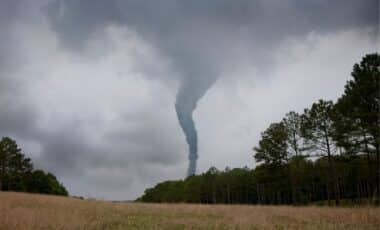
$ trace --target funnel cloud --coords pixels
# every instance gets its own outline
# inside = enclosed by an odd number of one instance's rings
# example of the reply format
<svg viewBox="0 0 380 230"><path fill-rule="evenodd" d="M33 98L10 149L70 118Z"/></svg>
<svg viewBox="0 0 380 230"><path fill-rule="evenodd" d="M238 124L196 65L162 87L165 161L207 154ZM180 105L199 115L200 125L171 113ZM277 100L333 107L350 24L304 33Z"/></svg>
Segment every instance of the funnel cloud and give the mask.
<svg viewBox="0 0 380 230"><path fill-rule="evenodd" d="M193 112L196 106L196 101L192 103L195 104L190 109L185 107L181 102L182 97L179 95L183 95L180 91L177 97L177 101L175 105L175 107L177 115L180 125L182 129L185 134L187 143L188 143L189 153L188 157L189 161L188 171L187 172L187 176L190 176L195 174L196 172L196 168L198 156L197 135L197 133L194 122L193 117Z"/></svg>
<svg viewBox="0 0 380 230"><path fill-rule="evenodd" d="M188 158L189 160L189 164L187 172L187 176L195 175L196 170L198 155L198 136L193 117L193 113L196 108L198 100L205 94L207 90L213 83L216 79L206 78L202 79L208 79L208 82L199 83L198 81L203 80L198 76L197 78L185 78L177 94L176 98L175 107L179 123L185 135L188 146L189 152ZM192 81L187 80L192 79Z"/></svg>

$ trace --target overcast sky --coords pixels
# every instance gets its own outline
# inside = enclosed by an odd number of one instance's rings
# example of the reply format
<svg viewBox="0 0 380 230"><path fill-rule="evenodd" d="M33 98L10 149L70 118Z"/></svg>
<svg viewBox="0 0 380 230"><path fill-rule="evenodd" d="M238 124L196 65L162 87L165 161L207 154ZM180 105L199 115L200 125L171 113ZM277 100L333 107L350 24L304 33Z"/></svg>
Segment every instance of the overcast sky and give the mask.
<svg viewBox="0 0 380 230"><path fill-rule="evenodd" d="M53 172L72 194L114 200L136 199L148 187L164 180L185 178L186 173L188 148L174 108L178 90L185 87L187 97L200 98L193 115L198 135L199 149L198 172L202 172L213 166L223 169L227 167L255 167L252 149L258 142L261 132L272 122L278 121L290 110L300 112L320 98L334 100L341 95L354 63L359 61L363 55L378 51L379 7L377 0L269 0L235 1L226 0L194 1L176 0L154 1L104 0L22 1L2 0L0 7L0 135L14 138L36 167Z"/></svg>

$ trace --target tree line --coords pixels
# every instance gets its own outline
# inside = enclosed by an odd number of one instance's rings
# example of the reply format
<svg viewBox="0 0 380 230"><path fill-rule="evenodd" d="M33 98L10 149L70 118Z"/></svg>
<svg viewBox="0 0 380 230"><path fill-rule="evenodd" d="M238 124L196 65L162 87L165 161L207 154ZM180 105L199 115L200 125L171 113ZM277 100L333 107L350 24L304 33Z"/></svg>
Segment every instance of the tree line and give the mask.
<svg viewBox="0 0 380 230"><path fill-rule="evenodd" d="M324 203L340 205L342 201L353 203L371 202L379 204L380 198L380 84L380 56L376 53L364 56L360 63L354 65L350 80L346 83L344 92L335 103L331 101L320 100L312 104L310 108L305 109L302 114L292 111L286 114L282 120L271 124L261 135L258 145L254 147L254 158L259 165L253 169L244 168L226 169L221 171L213 167L206 172L199 175L191 176L183 180L167 181L158 184L152 188L146 189L143 195L136 200L143 202L167 202L268 204L295 204Z"/></svg>
<svg viewBox="0 0 380 230"><path fill-rule="evenodd" d="M68 194L66 189L57 179L52 173L37 169L33 170L33 165L30 158L25 157L15 141L8 137L3 137L0 142L0 191L15 191L50 194L67 196Z"/></svg>

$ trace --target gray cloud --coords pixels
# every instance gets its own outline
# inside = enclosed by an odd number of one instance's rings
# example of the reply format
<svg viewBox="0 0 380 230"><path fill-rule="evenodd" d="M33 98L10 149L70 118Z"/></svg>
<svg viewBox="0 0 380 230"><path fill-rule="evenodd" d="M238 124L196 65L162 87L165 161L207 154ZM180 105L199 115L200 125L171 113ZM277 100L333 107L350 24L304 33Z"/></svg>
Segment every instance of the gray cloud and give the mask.
<svg viewBox="0 0 380 230"><path fill-rule="evenodd" d="M323 69L337 69L349 72L350 65L368 50L377 34L378 4L377 0L353 1L263 1L98 1L1 1L0 6L0 105L0 135L12 136L18 140L26 153L32 156L37 166L53 171L73 193L112 199L134 198L146 188L161 180L183 177L186 165L185 141L175 116L175 96L188 115L193 111L199 98L204 97L194 115L199 124L200 169L204 170L214 164L220 168L226 165L241 166L251 159L251 150L262 127L294 106L299 109L323 93L316 91L301 92L303 101L280 86L295 90L289 81L302 82L302 76L325 89L324 78L317 78L318 74L339 79L331 85L330 95L342 88L346 79L309 63L318 63L328 55L349 50L343 59L336 58L325 64ZM301 57L307 59L309 51L315 59L309 62L293 59L293 50L301 49ZM279 91L283 104L272 105L280 95L267 93ZM331 53L323 47L331 42ZM209 95L205 92L216 82ZM315 72L309 76L303 69ZM270 106L262 102L263 97Z"/></svg>
<svg viewBox="0 0 380 230"><path fill-rule="evenodd" d="M344 0L333 1L323 0L304 1L300 0L274 1L265 1L261 0L251 1L209 1L205 2L195 1L122 1L116 0L104 2L100 0L94 1L79 1L68 0L64 1L53 1L47 8L47 12L51 20L52 29L58 33L64 46L74 48L83 47L84 43L93 36L97 36L105 27L111 24L124 25L135 31L174 60L177 68L181 70L198 71L203 67L203 72L212 69L220 69L220 55L226 55L233 54L236 44L240 39L245 38L246 46L250 47L249 43L255 45L255 49L262 47L270 47L276 42L290 36L298 36L311 31L322 32L327 32L359 27L376 26L378 18L378 1L374 0L357 1L353 0L348 1ZM212 58L218 58L215 64ZM199 74L191 74L191 77L195 77Z"/></svg>
<svg viewBox="0 0 380 230"><path fill-rule="evenodd" d="M198 101L218 78L225 65L233 63L240 54L236 52L235 41L243 41L243 46L248 50L256 54L252 60L260 69L267 65L270 60L270 53L268 49L287 37L304 35L311 31L316 31L320 33L362 26L370 26L374 27L377 22L377 0L370 0L365 2L351 1L336 1L332 4L328 1L312 1L307 3L300 1L253 1L249 2L213 1L204 2L184 1L166 1L162 2L144 1L68 1L56 1L48 6L48 13L52 22L52 27L60 36L62 43L71 48L80 49L85 41L111 24L124 25L141 35L172 60L174 67L179 71L181 78L177 96L176 106L179 122L185 134L189 147L189 158L190 162L188 175L194 174L196 169L197 151L197 134L192 115Z"/></svg>

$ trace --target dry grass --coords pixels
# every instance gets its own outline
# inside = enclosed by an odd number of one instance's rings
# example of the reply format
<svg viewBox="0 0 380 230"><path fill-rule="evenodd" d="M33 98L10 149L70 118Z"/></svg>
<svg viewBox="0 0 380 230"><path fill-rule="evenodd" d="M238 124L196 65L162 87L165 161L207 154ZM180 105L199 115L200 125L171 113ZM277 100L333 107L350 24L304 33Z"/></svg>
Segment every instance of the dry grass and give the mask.
<svg viewBox="0 0 380 230"><path fill-rule="evenodd" d="M0 229L343 229L347 230L354 229L380 229L380 209L372 207L338 208L320 207L300 207L278 206L215 205L161 204L140 204L116 203L97 201L87 201L70 198L7 192L0 192Z"/></svg>

